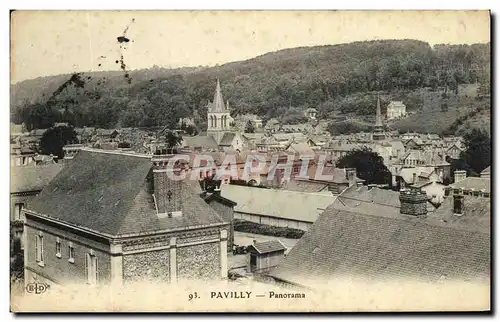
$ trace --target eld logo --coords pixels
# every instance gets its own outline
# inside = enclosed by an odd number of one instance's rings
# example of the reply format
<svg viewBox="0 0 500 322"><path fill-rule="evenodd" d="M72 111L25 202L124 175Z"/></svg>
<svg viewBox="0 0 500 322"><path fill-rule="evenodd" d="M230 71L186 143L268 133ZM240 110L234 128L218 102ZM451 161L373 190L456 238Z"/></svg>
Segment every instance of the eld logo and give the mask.
<svg viewBox="0 0 500 322"><path fill-rule="evenodd" d="M50 286L50 285L43 283L36 282L32 283L29 283L26 287L26 291L29 293L41 294L45 292Z"/></svg>

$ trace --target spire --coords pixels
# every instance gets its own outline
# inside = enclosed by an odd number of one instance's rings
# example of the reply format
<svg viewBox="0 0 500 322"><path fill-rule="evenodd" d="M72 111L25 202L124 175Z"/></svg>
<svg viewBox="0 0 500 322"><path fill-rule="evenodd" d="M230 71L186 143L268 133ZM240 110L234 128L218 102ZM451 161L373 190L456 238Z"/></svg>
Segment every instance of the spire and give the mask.
<svg viewBox="0 0 500 322"><path fill-rule="evenodd" d="M219 79L217 79L216 92L215 90L214 99L211 107L211 112L224 112L225 110L224 102L223 99L221 91Z"/></svg>
<svg viewBox="0 0 500 322"><path fill-rule="evenodd" d="M380 104L380 99L378 94L377 96L377 100L376 117L376 121L375 126L377 127L381 127L383 126L382 122L382 118Z"/></svg>

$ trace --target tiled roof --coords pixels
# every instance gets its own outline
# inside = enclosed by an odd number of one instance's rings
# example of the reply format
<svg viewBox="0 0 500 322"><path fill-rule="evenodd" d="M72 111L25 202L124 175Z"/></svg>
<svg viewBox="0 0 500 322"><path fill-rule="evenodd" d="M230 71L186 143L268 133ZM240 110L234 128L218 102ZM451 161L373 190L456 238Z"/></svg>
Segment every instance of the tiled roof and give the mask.
<svg viewBox="0 0 500 322"><path fill-rule="evenodd" d="M33 191L39 191L48 184L51 180L55 178L58 173L62 170L63 166L62 164L47 164L49 165L37 166L11 167L11 193Z"/></svg>
<svg viewBox="0 0 500 322"><path fill-rule="evenodd" d="M335 198L330 192L312 193L308 193L275 189L270 189L233 185L229 184L222 187L221 195L237 203L234 209L236 212L268 216L279 218L289 219L307 222L314 222L321 211L334 202Z"/></svg>
<svg viewBox="0 0 500 322"><path fill-rule="evenodd" d="M456 183L454 183L449 187L456 189L469 189L480 190L484 189L486 193L487 192L490 192L491 188L491 182L490 178L489 178L468 177Z"/></svg>
<svg viewBox="0 0 500 322"><path fill-rule="evenodd" d="M152 193L152 181L151 162L150 157L127 155L116 153L106 153L82 150L38 196L30 204L28 209L51 218L74 226L87 228L95 231L112 235L122 235L171 229L222 223L222 219L199 195L191 181L181 181L182 196L182 216L178 217L159 219L156 215Z"/></svg>
<svg viewBox="0 0 500 322"><path fill-rule="evenodd" d="M259 254L264 254L279 251L286 251L287 248L278 240L277 239L275 240L271 240L263 242L258 242L251 245Z"/></svg>
<svg viewBox="0 0 500 322"><path fill-rule="evenodd" d="M336 207L341 198L325 210L309 230L290 251L281 264L270 272L271 276L290 282L307 286L311 278L324 279L343 277L365 278L374 280L387 279L408 280L414 278L435 281L444 277L452 279L475 279L488 280L490 272L490 233L474 230L458 229L448 223L434 224L428 221L401 215L393 218L381 214L384 210L377 210L372 207L371 212L361 213L353 209L349 210L345 207Z"/></svg>

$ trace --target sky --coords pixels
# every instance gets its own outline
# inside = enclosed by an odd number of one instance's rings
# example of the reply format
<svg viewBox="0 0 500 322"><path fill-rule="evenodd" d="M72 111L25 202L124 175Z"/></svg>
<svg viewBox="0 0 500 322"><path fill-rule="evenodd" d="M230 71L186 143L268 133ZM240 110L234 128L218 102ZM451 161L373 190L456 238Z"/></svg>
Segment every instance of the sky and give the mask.
<svg viewBox="0 0 500 322"><path fill-rule="evenodd" d="M328 45L366 40L387 39L416 39L428 42L432 45L441 43L458 44L484 43L490 41L490 17L488 11L16 11L11 16L11 83L38 77L77 72L119 70L121 54L128 70L158 66L168 68L188 66L209 66L247 59L281 49L305 46ZM118 36L124 36L131 41L119 44Z"/></svg>

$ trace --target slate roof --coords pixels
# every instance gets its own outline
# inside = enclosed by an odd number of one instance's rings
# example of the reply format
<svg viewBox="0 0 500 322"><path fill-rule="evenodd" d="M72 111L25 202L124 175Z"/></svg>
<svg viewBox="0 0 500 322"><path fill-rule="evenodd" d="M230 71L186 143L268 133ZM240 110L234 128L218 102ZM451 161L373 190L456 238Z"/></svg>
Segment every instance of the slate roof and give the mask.
<svg viewBox="0 0 500 322"><path fill-rule="evenodd" d="M469 189L480 190L484 189L486 193L491 191L491 182L490 178L489 178L468 177L456 183L451 184L449 187L455 189Z"/></svg>
<svg viewBox="0 0 500 322"><path fill-rule="evenodd" d="M447 198L438 210L424 218L402 215L389 198L383 201L386 205L376 202L363 201L350 199L347 195L338 197L336 202L326 209L308 231L290 251L287 256L269 275L299 285L312 286L311 279L326 280L339 277L364 278L371 280L402 280L417 279L429 281L436 281L444 278L448 279L489 281L490 267L489 200L482 198L467 198L464 215L460 217L453 215L452 198ZM351 189L351 197L357 196Z"/></svg>
<svg viewBox="0 0 500 322"><path fill-rule="evenodd" d="M275 217L278 218L288 219L313 223L317 218L319 213L323 211L327 206L334 202L335 198L330 192L314 193L308 193L275 189L270 189L233 185L229 184L222 187L221 195L237 203L234 210L236 212Z"/></svg>
<svg viewBox="0 0 500 322"><path fill-rule="evenodd" d="M34 191L42 190L42 188L49 184L49 182L57 176L57 175L63 168L62 164L55 163L46 165L38 166L11 167L10 179L11 181L11 193Z"/></svg>
<svg viewBox="0 0 500 322"><path fill-rule="evenodd" d="M214 138L211 136L195 136L186 139L186 146L193 148L218 149L218 145Z"/></svg>
<svg viewBox="0 0 500 322"><path fill-rule="evenodd" d="M219 144L221 146L229 146L232 144L234 137L235 139L236 133L232 132L225 132Z"/></svg>
<svg viewBox="0 0 500 322"><path fill-rule="evenodd" d="M263 242L258 242L251 245L249 246L254 248L259 254L265 254L280 251L286 251L287 248L278 240L277 239L275 240L271 240Z"/></svg>
<svg viewBox="0 0 500 322"><path fill-rule="evenodd" d="M139 156L116 153L105 153L84 149L54 178L29 205L30 210L58 221L110 235L117 236L130 234L149 233L178 228L195 227L214 224L223 224L222 220L218 214L200 198L198 183L189 181L181 181L180 188L183 196L182 216L178 217L159 219L156 214L153 197L151 162L150 157Z"/></svg>

